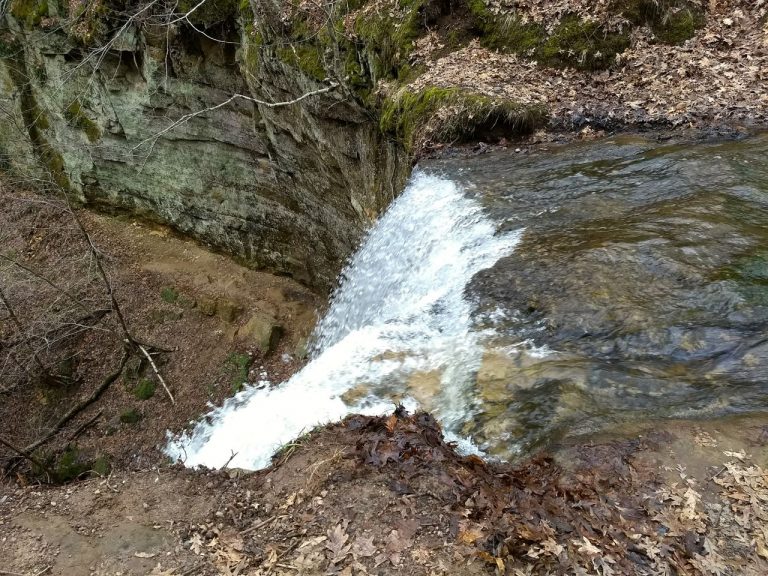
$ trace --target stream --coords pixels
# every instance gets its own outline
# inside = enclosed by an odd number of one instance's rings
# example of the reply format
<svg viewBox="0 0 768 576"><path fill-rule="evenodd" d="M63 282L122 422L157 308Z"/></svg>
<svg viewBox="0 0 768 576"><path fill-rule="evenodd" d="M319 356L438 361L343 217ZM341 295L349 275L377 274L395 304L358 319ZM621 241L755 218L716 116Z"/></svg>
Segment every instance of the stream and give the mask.
<svg viewBox="0 0 768 576"><path fill-rule="evenodd" d="M398 403L431 411L460 450L510 460L569 435L587 434L643 419L666 417L703 418L768 409L768 136L759 136L737 142L659 145L639 138L625 137L539 149L530 154L500 151L469 158L427 162L418 167L403 193L379 220L343 272L327 313L317 326L309 363L286 383L248 387L179 436L169 438L166 453L190 466L264 468L279 447L315 427L353 413L384 414Z"/></svg>

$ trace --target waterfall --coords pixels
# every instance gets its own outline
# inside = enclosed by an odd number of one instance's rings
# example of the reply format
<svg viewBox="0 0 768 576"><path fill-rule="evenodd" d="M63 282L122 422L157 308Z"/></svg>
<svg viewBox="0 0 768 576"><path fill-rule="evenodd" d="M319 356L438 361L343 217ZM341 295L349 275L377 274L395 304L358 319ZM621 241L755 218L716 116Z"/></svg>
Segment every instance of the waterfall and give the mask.
<svg viewBox="0 0 768 576"><path fill-rule="evenodd" d="M458 432L460 425L471 417L473 403L471 382L481 358L480 335L471 330L471 305L464 296L465 286L475 274L511 252L519 240L520 231L498 235L494 223L484 216L480 203L466 196L455 182L416 171L405 191L378 221L344 271L328 311L316 329L309 363L289 380L271 388L248 387L198 422L191 431L169 439L165 453L189 466L220 467L229 461L229 466L253 469L267 467L276 449L317 425L338 420L351 413L382 414L394 409L393 398L401 399L411 410L417 406L416 396L429 395L429 407L448 432ZM415 374L429 374L437 386L418 395L413 388ZM355 400L342 400L343 393L356 389Z"/></svg>

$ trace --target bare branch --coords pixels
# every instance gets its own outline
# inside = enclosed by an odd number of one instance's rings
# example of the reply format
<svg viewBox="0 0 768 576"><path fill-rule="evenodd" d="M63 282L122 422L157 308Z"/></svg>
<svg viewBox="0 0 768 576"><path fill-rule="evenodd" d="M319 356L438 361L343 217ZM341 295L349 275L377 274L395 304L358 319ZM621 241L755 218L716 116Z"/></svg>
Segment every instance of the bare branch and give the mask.
<svg viewBox="0 0 768 576"><path fill-rule="evenodd" d="M159 0L153 0L131 15L115 34L102 46L87 54L85 58L79 63L68 73L63 77L63 81L67 82L75 73L95 59L96 61L93 67L94 72L100 68L101 64L109 51L115 43L120 37L142 14L146 12L156 4Z"/></svg>
<svg viewBox="0 0 768 576"><path fill-rule="evenodd" d="M19 331L22 334L26 333L24 327L16 315L5 294L2 288L0 286L0 301L6 309L11 320ZM31 351L33 360L40 370L45 374L47 371L37 353L27 341L27 344Z"/></svg>
<svg viewBox="0 0 768 576"><path fill-rule="evenodd" d="M338 84L334 83L326 87L316 90L308 92L294 99L288 101L274 102L268 102L238 93L233 95L225 101L210 107L186 114L177 120L171 123L169 126L150 137L143 140L133 147L131 150L132 153L145 144L152 142L152 148L158 139L175 128L200 115L217 110L227 105L236 100L240 99L252 102L258 105L273 108L293 105L306 99L313 96L329 92L336 88Z"/></svg>
<svg viewBox="0 0 768 576"><path fill-rule="evenodd" d="M144 346L138 345L139 350L143 353L150 363L153 369L165 391L173 404L175 404L175 400L171 392L165 382L160 372L153 359L149 353Z"/></svg>
<svg viewBox="0 0 768 576"><path fill-rule="evenodd" d="M0 258L23 270L34 277L44 282L68 298L86 312L90 312L80 299L69 293L66 289L62 288L51 281L50 279L19 262L0 253Z"/></svg>
<svg viewBox="0 0 768 576"><path fill-rule="evenodd" d="M49 480L53 476L49 468L41 461L30 453L30 451L19 448L7 440L0 436L0 443L8 448L18 455L28 460L48 474Z"/></svg>
<svg viewBox="0 0 768 576"><path fill-rule="evenodd" d="M129 330L120 306L117 300L110 280L102 264L102 256L75 210L71 206L66 191L61 190L70 213L80 232L86 241L88 245L97 270L105 286L110 302L112 309L115 313L122 331L124 339L127 343L135 344L135 342Z"/></svg>
<svg viewBox="0 0 768 576"><path fill-rule="evenodd" d="M188 17L204 4L208 0L201 0L200 2L184 14L177 18L168 22L167 24L170 25L174 24L183 20L187 20Z"/></svg>
<svg viewBox="0 0 768 576"><path fill-rule="evenodd" d="M59 430L73 418L98 399L105 390L121 375L130 356L130 349L126 346L123 351L123 355L119 364L115 371L109 374L95 390L85 400L73 407L63 415L53 427L43 436L23 449L28 452L32 452L52 438Z"/></svg>

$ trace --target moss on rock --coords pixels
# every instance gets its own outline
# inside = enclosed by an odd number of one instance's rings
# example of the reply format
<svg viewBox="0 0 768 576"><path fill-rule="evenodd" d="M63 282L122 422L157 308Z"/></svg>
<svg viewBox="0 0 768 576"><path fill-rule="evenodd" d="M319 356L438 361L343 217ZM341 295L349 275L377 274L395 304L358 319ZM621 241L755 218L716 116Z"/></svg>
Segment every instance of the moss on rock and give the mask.
<svg viewBox="0 0 768 576"><path fill-rule="evenodd" d="M385 102L380 121L381 130L396 135L409 151L413 151L418 139L417 134L438 141L465 141L486 136L497 132L506 136L514 136L530 132L547 121L548 113L544 106L536 104L525 104L502 98L494 98L455 88L430 87L419 92L403 91ZM442 109L446 112L437 122L433 121Z"/></svg>
<svg viewBox="0 0 768 576"><path fill-rule="evenodd" d="M48 141L44 133L51 127L46 113L38 104L29 81L29 75L19 46L12 45L13 54L9 59L9 64L7 68L9 75L19 94L20 110L28 136L35 152L41 163L49 173L55 184L66 191L71 190L71 185L65 170L65 164L62 156Z"/></svg>
<svg viewBox="0 0 768 576"><path fill-rule="evenodd" d="M400 9L400 14L387 10L373 11L359 15L354 24L354 30L364 46L374 83L379 79L392 78L401 81L407 81L411 71L408 65L408 58L413 49L414 42L422 32L420 13L426 0L401 0L398 5Z"/></svg>
<svg viewBox="0 0 768 576"><path fill-rule="evenodd" d="M693 37L697 29L702 27L705 23L705 13L701 5L690 0L615 0L614 9L634 24L640 26L649 26L657 39L661 42L671 44L678 44Z"/></svg>
<svg viewBox="0 0 768 576"><path fill-rule="evenodd" d="M90 142L97 142L101 137L101 131L97 123L89 118L85 113L81 101L77 98L65 109L64 114L67 121L73 126L83 131Z"/></svg>
<svg viewBox="0 0 768 576"><path fill-rule="evenodd" d="M321 81L325 79L327 75L320 52L314 45L305 43L299 43L278 47L275 51L276 55L284 62L300 70L308 76Z"/></svg>
<svg viewBox="0 0 768 576"><path fill-rule="evenodd" d="M468 0L469 9L479 33L480 43L489 48L516 53L534 59L543 65L557 67L572 67L589 70L606 68L614 62L616 55L628 48L630 43L628 31L605 31L600 23L582 19L574 14L565 15L549 34L541 24L524 21L516 15L498 16L490 12L482 0Z"/></svg>
<svg viewBox="0 0 768 576"><path fill-rule="evenodd" d="M48 0L14 0L11 5L10 12L16 19L24 23L29 27L36 26L41 22L41 20L49 15L49 11Z"/></svg>

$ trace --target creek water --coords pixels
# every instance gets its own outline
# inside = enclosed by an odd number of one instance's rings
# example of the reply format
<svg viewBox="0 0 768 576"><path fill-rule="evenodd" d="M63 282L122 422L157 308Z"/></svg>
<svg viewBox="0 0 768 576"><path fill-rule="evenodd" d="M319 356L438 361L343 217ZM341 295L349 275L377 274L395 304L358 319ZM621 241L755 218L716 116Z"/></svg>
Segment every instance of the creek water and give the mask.
<svg viewBox="0 0 768 576"><path fill-rule="evenodd" d="M381 218L344 271L327 313L317 327L310 362L290 380L275 387L248 387L182 435L170 439L166 452L192 466L263 468L278 447L315 426L355 412L386 413L398 402L431 410L461 447L508 460L568 434L588 433L643 418L698 417L768 410L768 136L736 142L663 146L639 139L621 138L552 148L527 155L503 152L425 164L416 171L405 191Z"/></svg>

